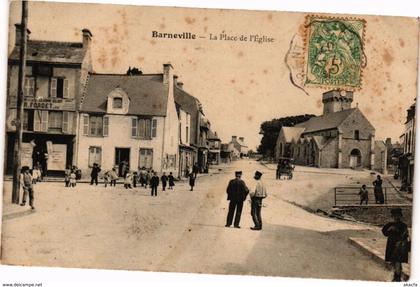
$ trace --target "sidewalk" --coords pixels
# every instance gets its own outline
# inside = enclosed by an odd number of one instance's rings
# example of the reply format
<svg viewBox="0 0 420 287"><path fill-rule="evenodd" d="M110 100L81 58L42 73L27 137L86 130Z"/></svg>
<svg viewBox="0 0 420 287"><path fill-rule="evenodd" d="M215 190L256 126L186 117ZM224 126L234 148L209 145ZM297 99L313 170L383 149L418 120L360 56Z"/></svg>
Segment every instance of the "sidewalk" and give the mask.
<svg viewBox="0 0 420 287"><path fill-rule="evenodd" d="M349 242L353 245L357 247L362 251L371 256L374 260L390 269L391 269L391 265L385 261L386 238L367 238L353 237L349 237ZM410 264L403 264L403 276L405 281L409 279L410 273Z"/></svg>

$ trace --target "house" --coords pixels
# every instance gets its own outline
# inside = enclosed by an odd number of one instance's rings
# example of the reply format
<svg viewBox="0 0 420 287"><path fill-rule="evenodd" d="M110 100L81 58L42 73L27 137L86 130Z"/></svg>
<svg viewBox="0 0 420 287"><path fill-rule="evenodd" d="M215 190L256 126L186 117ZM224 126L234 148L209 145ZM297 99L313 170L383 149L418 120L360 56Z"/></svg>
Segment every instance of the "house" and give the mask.
<svg viewBox="0 0 420 287"><path fill-rule="evenodd" d="M282 127L277 140L275 154L277 160L281 157L290 157L294 158L296 164L326 168L366 168L384 171L386 166L386 149L385 144L375 141L375 129L358 107L352 109L353 96L353 92L332 90L324 93L322 99L324 106L323 114L291 127Z"/></svg>
<svg viewBox="0 0 420 287"><path fill-rule="evenodd" d="M245 144L244 137L242 137L232 136L231 140L229 144L230 145L232 146L233 150L233 157L236 158L242 158L242 157L247 155L248 153L248 146Z"/></svg>
<svg viewBox="0 0 420 287"><path fill-rule="evenodd" d="M188 177L189 173L192 169L196 161L197 155L197 148L191 144L191 131L190 133L192 123L191 122L191 114L178 104L176 104L177 108L178 115L179 121L179 170L178 177Z"/></svg>
<svg viewBox="0 0 420 287"><path fill-rule="evenodd" d="M109 170L115 167L121 177L125 168L136 170L143 167L159 172L171 172L178 174L178 155L179 133L178 117L174 99L173 67L169 64L163 64L163 73L155 74L89 74L87 85L81 99L78 151L77 165L82 170L82 174L87 174L94 163L99 164L103 170Z"/></svg>
<svg viewBox="0 0 420 287"><path fill-rule="evenodd" d="M399 160L399 166L402 184L401 189L405 191L412 192L413 183L414 181L414 172L415 150L415 145L416 131L415 133L416 125L416 103L413 103L407 111L406 121L404 125L405 129L404 134L401 136L403 144L403 154Z"/></svg>
<svg viewBox="0 0 420 287"><path fill-rule="evenodd" d="M214 164L216 165L220 163L221 151L221 140L218 136L216 132L210 131L209 132L208 136L209 148L209 162L210 164Z"/></svg>
<svg viewBox="0 0 420 287"><path fill-rule="evenodd" d="M188 116L188 126L185 124L180 128L186 131L188 127L189 134L189 145L183 144L185 143L180 144L180 161L182 161L182 165L180 168L180 174L185 174L187 166L191 168L193 164L197 164L199 168L200 172L204 172L207 167L209 145L208 147L207 135L210 127L210 122L205 117L202 106L199 100L184 90L184 86L183 83L178 81L178 77L174 76L174 98L179 110L185 112ZM181 125L183 121L180 117Z"/></svg>
<svg viewBox="0 0 420 287"><path fill-rule="evenodd" d="M23 142L22 147L22 165L32 167L37 164L42 167L44 175L62 174L67 166L76 164L77 150L78 111L81 95L84 89L88 73L92 71L91 55L90 51L92 34L88 29L83 29L81 42L66 42L35 40L29 38L30 31L28 29L27 58L24 86ZM16 129L15 122L16 116L21 25L15 24L15 44L8 61L6 138L5 153L5 167L6 173L11 173L13 164L13 153Z"/></svg>
<svg viewBox="0 0 420 287"><path fill-rule="evenodd" d="M227 143L222 143L221 146L220 154L221 162L225 163L229 163L232 161L233 157L233 145L231 145Z"/></svg>

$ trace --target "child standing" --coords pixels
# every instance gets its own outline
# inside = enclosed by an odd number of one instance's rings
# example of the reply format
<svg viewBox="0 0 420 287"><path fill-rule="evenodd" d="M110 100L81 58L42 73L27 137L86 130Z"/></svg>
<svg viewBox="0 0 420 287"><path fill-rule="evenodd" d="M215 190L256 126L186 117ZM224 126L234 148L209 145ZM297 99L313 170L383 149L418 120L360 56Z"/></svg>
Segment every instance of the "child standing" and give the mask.
<svg viewBox="0 0 420 287"><path fill-rule="evenodd" d="M106 188L110 180L110 171L106 171L104 174L104 187Z"/></svg>
<svg viewBox="0 0 420 287"><path fill-rule="evenodd" d="M76 173L73 169L70 174L70 180L69 182L71 187L76 187Z"/></svg>
<svg viewBox="0 0 420 287"><path fill-rule="evenodd" d="M132 180L133 186L135 189L138 181L139 176L138 178L138 174L137 172L133 172Z"/></svg>
<svg viewBox="0 0 420 287"><path fill-rule="evenodd" d="M362 186L358 194L359 194L360 198L360 205L362 205L364 201L367 206L368 202L368 191L366 187L366 185L362 185Z"/></svg>
<svg viewBox="0 0 420 287"><path fill-rule="evenodd" d="M157 188L159 184L159 178L156 173L157 172L153 172L153 175L150 180L151 194L151 196L157 196Z"/></svg>
<svg viewBox="0 0 420 287"><path fill-rule="evenodd" d="M70 176L71 172L69 167L67 167L65 171L65 179L64 177L65 183L65 187L69 187L70 185Z"/></svg>
<svg viewBox="0 0 420 287"><path fill-rule="evenodd" d="M195 177L193 172L192 171L189 175L189 184L191 188L190 187L190 191L193 191L193 189L195 185Z"/></svg>
<svg viewBox="0 0 420 287"><path fill-rule="evenodd" d="M110 186L114 185L115 188L116 185L116 181L118 178L118 176L115 168L114 167L110 173Z"/></svg>
<svg viewBox="0 0 420 287"><path fill-rule="evenodd" d="M161 177L162 187L162 191L165 191L166 189L168 178L165 173L164 171Z"/></svg>
<svg viewBox="0 0 420 287"><path fill-rule="evenodd" d="M132 176L129 170L128 170L125 176L124 185L124 186L126 189L130 188L130 189L132 188L131 183L132 185Z"/></svg>
<svg viewBox="0 0 420 287"><path fill-rule="evenodd" d="M174 178L172 173L171 171L168 177L169 185L169 189L170 189L172 190L175 184L174 183Z"/></svg>

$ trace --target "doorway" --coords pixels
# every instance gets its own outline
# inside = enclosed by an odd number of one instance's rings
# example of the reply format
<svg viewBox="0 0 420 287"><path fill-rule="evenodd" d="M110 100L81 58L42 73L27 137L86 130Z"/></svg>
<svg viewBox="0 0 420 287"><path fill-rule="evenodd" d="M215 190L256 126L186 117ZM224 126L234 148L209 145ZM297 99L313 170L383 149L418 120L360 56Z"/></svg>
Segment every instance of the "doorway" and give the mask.
<svg viewBox="0 0 420 287"><path fill-rule="evenodd" d="M350 154L350 168L356 168L361 166L361 153L359 149L353 149Z"/></svg>
<svg viewBox="0 0 420 287"><path fill-rule="evenodd" d="M118 166L118 174L120 177L124 177L125 175L126 170L128 170L130 166L130 149L128 148L115 148L115 165Z"/></svg>

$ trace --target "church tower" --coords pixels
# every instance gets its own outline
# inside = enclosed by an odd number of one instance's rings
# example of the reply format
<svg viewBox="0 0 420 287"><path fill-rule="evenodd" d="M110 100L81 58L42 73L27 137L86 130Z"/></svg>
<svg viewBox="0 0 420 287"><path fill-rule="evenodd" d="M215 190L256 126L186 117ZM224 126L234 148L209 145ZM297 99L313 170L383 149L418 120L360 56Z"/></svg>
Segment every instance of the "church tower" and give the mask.
<svg viewBox="0 0 420 287"><path fill-rule="evenodd" d="M323 92L322 101L324 105L323 114L333 113L338 112L344 110L350 109L353 101L353 93L352 91L336 90L332 90L324 93Z"/></svg>

